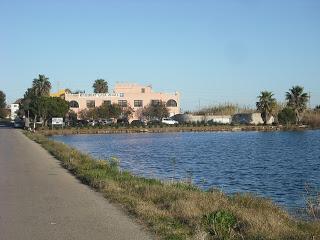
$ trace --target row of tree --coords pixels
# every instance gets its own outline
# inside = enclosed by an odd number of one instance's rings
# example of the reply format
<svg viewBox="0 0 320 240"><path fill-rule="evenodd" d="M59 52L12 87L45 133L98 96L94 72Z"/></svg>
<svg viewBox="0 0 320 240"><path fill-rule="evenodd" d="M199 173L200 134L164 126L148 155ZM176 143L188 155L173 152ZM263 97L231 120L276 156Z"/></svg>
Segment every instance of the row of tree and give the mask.
<svg viewBox="0 0 320 240"><path fill-rule="evenodd" d="M89 109L84 109L79 112L79 116L81 119L88 120L115 118L116 119L127 119L131 118L134 113L134 109L130 106L124 107L119 106L121 105L115 104L103 103L101 106ZM169 111L164 102L161 101L153 105L152 103L137 111L136 116L140 119L153 120L157 119L161 119L169 116Z"/></svg>
<svg viewBox="0 0 320 240"><path fill-rule="evenodd" d="M113 104L103 103L101 106L93 108L88 109L84 109L79 112L79 118L83 119L84 120L90 120L114 118L116 119L121 117L120 116L126 117L125 116L125 110L117 104ZM127 110L127 114L131 114L129 107Z"/></svg>
<svg viewBox="0 0 320 240"><path fill-rule="evenodd" d="M304 92L304 88L300 86L293 86L289 91L285 93L286 105L282 110L277 113L278 121L281 123L286 123L286 124L295 122L296 124L300 123L303 112L307 109L307 104L309 100L309 95ZM262 91L258 98L259 99L256 104L257 110L261 112L261 117L266 125L271 116L275 116L279 105L274 97L273 93L269 91Z"/></svg>
<svg viewBox="0 0 320 240"><path fill-rule="evenodd" d="M25 116L33 120L34 126L37 121L42 123L43 126L46 126L49 120L54 117L66 117L75 121L76 121L77 117L76 113L70 111L69 103L60 97L50 97L51 84L48 78L44 75L40 75L34 79L30 88L28 88L20 102L19 116ZM117 104L111 104L105 103L100 106L80 111L78 117L84 120L91 120L112 118L119 119L117 118L127 119L133 116L134 110L130 106L124 107ZM142 118L150 120L155 119L160 119L169 116L169 112L164 102L160 102L156 104L151 104L145 107L138 112L139 118ZM106 81L102 79L98 79L93 83L94 93L103 93L108 91L108 86ZM1 93L0 98L1 100Z"/></svg>
<svg viewBox="0 0 320 240"><path fill-rule="evenodd" d="M69 103L63 99L58 97L50 97L51 83L49 82L49 78L45 77L45 75L40 75L34 79L30 88L28 88L20 102L20 106L19 115L28 117L33 119L34 127L37 121L41 122L43 126L47 124L49 119L56 117L65 117L69 110Z"/></svg>
<svg viewBox="0 0 320 240"><path fill-rule="evenodd" d="M76 114L69 111L69 103L66 101L58 97L50 97L51 84L48 78L44 75L40 75L32 81L32 85L25 93L23 98L20 103L20 109L19 114L33 119L33 122L41 121L43 125L47 125L48 120L53 117L64 117L68 116L76 119ZM262 91L258 97L258 101L256 104L257 109L260 113L265 124L267 123L271 116L276 116L281 123L286 123L295 122L297 125L301 120L302 113L306 110L309 98L308 94L304 92L304 88L300 86L294 86L285 93L286 103L285 107L280 109L279 105L274 97L273 93L269 91ZM88 120L92 119L123 118L127 119L131 117L134 111L130 106L122 107L117 104L111 104L105 103L98 107L82 110L79 114L79 118ZM155 104L150 104L139 110L136 114L141 119L153 120L154 119L160 119L169 116L169 112L164 102L159 101ZM104 93L108 92L108 83L103 79L96 79L93 85L94 91L96 93ZM0 118L1 116L1 109L5 109L5 94L0 90ZM315 107L320 109L320 106Z"/></svg>

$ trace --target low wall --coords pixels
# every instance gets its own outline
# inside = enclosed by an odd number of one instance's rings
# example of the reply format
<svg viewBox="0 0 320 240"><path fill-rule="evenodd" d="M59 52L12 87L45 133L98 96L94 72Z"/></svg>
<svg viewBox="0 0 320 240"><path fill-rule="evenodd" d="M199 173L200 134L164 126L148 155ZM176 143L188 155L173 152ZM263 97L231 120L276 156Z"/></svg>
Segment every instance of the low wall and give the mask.
<svg viewBox="0 0 320 240"><path fill-rule="evenodd" d="M181 123L200 122L212 122L226 124L231 124L232 116L230 115L201 115L183 114L178 114L173 117L171 117L175 120L180 122Z"/></svg>
<svg viewBox="0 0 320 240"><path fill-rule="evenodd" d="M230 115L202 115L182 114L178 114L172 117L175 120L181 123L202 122L211 122L225 124L242 124L257 125L262 124L264 123L260 113L238 113L240 114ZM271 124L274 122L274 118L270 117L266 124Z"/></svg>
<svg viewBox="0 0 320 240"><path fill-rule="evenodd" d="M241 114L236 114L232 116L232 123L237 124L249 124L254 125L263 124L264 122L261 116L261 113L239 113ZM272 124L274 121L274 117L273 118L272 116L268 119L267 124Z"/></svg>

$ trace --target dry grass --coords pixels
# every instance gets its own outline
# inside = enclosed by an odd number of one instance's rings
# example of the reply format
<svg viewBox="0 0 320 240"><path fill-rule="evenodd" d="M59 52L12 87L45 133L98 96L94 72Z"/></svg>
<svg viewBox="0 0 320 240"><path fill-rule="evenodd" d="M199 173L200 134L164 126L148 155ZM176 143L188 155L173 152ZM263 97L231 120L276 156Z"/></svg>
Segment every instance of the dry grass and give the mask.
<svg viewBox="0 0 320 240"><path fill-rule="evenodd" d="M303 123L310 126L314 128L319 128L320 126L320 111L307 111L309 112L305 112L302 120Z"/></svg>
<svg viewBox="0 0 320 240"><path fill-rule="evenodd" d="M69 147L64 144L52 141L40 134L25 133L29 138L39 143L54 156L61 161L62 165L83 182L103 193L105 197L124 206L132 214L147 225L154 232L163 239L244 239L287 239L306 240L320 239L320 222L309 223L296 220L291 217L284 211L267 200L250 195L242 195L228 196L218 191L204 192L191 185L180 183L166 183L156 180L133 176L127 172L120 172L115 162L100 161Z"/></svg>
<svg viewBox="0 0 320 240"><path fill-rule="evenodd" d="M196 114L194 115L233 115L237 113L251 113L256 112L256 109L253 109L249 107L244 106L240 106L236 104L228 103L224 103L226 104L221 104L210 106L204 107L201 109L192 113Z"/></svg>

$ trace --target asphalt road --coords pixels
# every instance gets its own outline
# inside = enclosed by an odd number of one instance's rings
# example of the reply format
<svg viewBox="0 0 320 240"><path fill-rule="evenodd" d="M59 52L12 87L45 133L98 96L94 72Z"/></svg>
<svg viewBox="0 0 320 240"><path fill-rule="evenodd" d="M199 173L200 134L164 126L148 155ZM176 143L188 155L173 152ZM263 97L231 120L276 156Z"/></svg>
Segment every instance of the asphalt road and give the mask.
<svg viewBox="0 0 320 240"><path fill-rule="evenodd" d="M21 131L0 126L0 240L67 240L71 239L82 240L101 240L120 240L125 239L136 240L152 239L152 236L117 207L111 204L99 194L82 184L64 169L60 166L58 161L37 144L28 140Z"/></svg>

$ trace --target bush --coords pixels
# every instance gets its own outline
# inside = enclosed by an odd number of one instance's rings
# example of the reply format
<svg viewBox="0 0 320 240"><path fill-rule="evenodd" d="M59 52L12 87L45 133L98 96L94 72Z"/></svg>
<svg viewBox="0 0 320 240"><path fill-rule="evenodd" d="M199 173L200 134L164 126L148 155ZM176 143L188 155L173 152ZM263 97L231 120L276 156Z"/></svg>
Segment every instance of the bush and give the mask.
<svg viewBox="0 0 320 240"><path fill-rule="evenodd" d="M296 122L296 115L293 109L287 107L285 108L281 111L278 114L278 120L280 124L285 124L287 125L292 124Z"/></svg>
<svg viewBox="0 0 320 240"><path fill-rule="evenodd" d="M204 223L206 226L207 230L211 236L213 236L218 239L235 239L237 234L236 233L238 229L238 222L236 218L231 212L223 210L211 213L204 216Z"/></svg>

